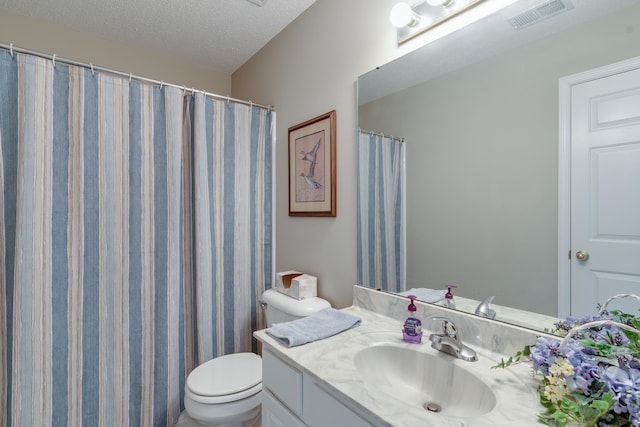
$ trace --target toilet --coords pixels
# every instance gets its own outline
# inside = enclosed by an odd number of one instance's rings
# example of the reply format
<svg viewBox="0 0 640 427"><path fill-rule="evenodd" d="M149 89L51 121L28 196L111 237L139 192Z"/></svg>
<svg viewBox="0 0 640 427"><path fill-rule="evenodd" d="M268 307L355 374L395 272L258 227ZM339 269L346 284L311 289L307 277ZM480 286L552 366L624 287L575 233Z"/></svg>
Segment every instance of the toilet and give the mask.
<svg viewBox="0 0 640 427"><path fill-rule="evenodd" d="M260 426L261 416L262 366L261 357L253 353L236 353L218 357L201 364L190 373L186 380L184 401L186 414L190 420L183 425L217 427L253 427ZM329 301L316 297L298 300L270 289L263 293L260 304L264 310L267 328L274 323L285 322L308 316L330 306Z"/></svg>

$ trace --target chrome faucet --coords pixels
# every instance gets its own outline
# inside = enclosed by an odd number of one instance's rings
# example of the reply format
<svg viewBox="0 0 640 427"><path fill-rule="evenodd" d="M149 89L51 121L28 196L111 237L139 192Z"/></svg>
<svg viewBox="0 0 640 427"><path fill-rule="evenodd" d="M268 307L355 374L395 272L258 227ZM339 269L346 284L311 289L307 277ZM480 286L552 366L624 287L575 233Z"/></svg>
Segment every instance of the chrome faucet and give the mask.
<svg viewBox="0 0 640 427"><path fill-rule="evenodd" d="M475 311L475 314L484 317L492 319L495 318L496 314L495 310L491 309L490 306L496 296L490 296L478 305Z"/></svg>
<svg viewBox="0 0 640 427"><path fill-rule="evenodd" d="M442 323L443 333L439 334L431 334L429 337L432 347L437 350L451 355L466 361L477 361L477 356L476 352L462 343L460 334L455 325L450 319L442 317L432 317L432 320L441 321Z"/></svg>

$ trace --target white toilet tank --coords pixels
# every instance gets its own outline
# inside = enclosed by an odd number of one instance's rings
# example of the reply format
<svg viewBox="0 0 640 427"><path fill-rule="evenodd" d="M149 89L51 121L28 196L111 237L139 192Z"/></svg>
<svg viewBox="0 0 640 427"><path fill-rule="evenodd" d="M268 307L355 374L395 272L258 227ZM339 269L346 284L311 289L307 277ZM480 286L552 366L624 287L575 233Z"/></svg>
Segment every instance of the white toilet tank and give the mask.
<svg viewBox="0 0 640 427"><path fill-rule="evenodd" d="M280 293L273 289L269 289L264 292L261 299L262 305L265 312L266 326L269 327L274 323L280 323L290 321L309 316L325 308L331 307L330 303L322 298L316 297L299 300Z"/></svg>

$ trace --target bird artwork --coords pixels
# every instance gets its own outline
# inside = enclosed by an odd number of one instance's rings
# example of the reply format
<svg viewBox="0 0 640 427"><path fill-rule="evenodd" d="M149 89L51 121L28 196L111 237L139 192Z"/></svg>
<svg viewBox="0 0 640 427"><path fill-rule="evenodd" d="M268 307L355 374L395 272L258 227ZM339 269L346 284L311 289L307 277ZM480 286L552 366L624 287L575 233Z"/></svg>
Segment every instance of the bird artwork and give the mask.
<svg viewBox="0 0 640 427"><path fill-rule="evenodd" d="M311 150L307 152L301 151L303 161L309 161L309 170L307 174L301 173L300 176L304 177L305 181L308 183L311 188L316 189L322 188L322 186L315 178L315 169L317 162L317 154L321 143L321 139L320 137Z"/></svg>
<svg viewBox="0 0 640 427"><path fill-rule="evenodd" d="M322 185L316 181L312 175L306 175L303 173L301 173L300 176L302 176L309 185L310 186L314 189L318 189L322 188Z"/></svg>
<svg viewBox="0 0 640 427"><path fill-rule="evenodd" d="M308 176L314 176L317 155L320 145L321 141L320 137L317 142L309 152L301 151L300 154L303 154L302 160L311 162L310 164Z"/></svg>

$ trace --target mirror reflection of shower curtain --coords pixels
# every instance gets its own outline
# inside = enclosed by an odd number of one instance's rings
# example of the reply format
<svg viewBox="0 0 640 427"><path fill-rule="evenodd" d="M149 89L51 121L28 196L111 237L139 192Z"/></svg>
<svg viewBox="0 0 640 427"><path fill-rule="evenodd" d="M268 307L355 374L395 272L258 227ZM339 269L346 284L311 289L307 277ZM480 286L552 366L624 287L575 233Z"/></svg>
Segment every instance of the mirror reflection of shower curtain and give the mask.
<svg viewBox="0 0 640 427"><path fill-rule="evenodd" d="M406 211L405 207L406 169L405 155L406 145L403 140L360 130L359 134L358 201L358 280L361 285L398 293L405 289L406 275L406 259L405 255L406 241Z"/></svg>

